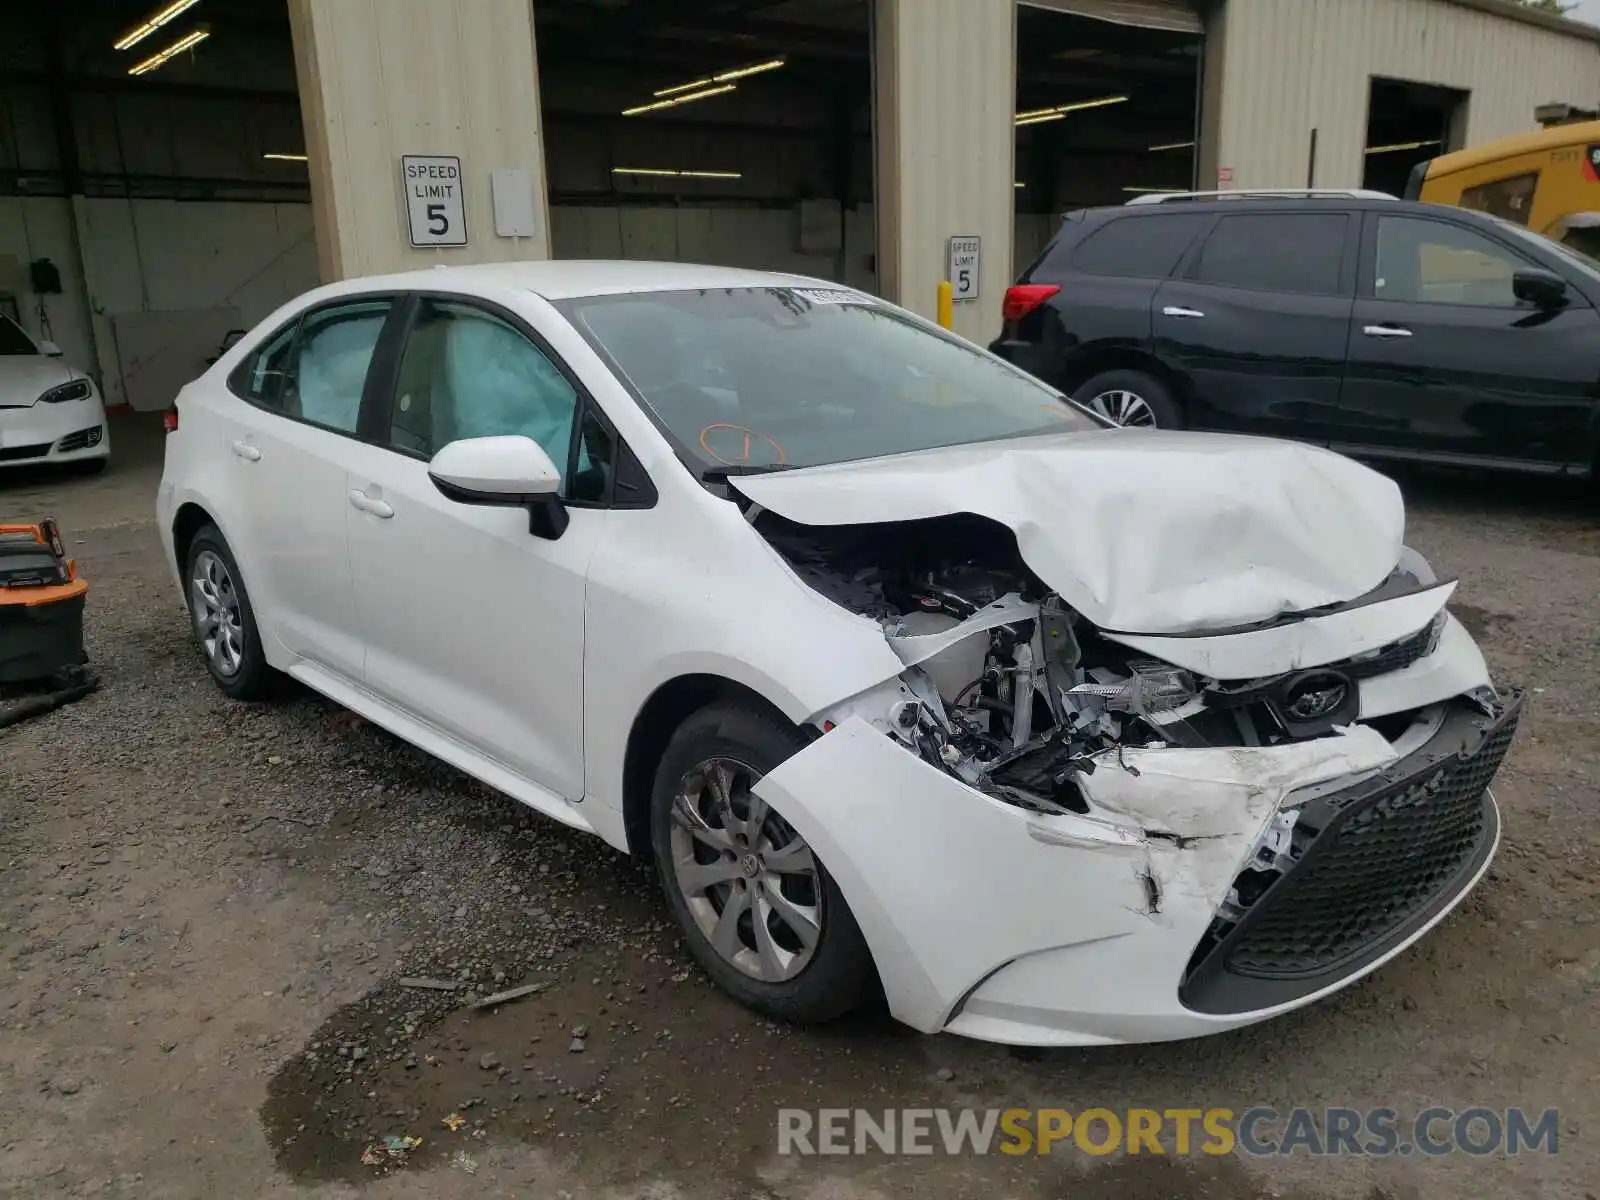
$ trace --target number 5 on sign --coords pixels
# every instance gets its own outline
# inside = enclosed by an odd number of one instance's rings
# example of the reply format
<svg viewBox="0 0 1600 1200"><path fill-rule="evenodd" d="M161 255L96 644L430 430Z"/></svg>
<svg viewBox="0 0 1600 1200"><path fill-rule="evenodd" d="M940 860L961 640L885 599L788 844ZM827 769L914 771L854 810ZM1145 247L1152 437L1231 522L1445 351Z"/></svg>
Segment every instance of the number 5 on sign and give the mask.
<svg viewBox="0 0 1600 1200"><path fill-rule="evenodd" d="M956 301L979 299L979 281L981 270L981 240L979 236L959 235L949 237L947 275L952 285L952 299Z"/></svg>
<svg viewBox="0 0 1600 1200"><path fill-rule="evenodd" d="M468 244L460 158L452 156L408 156L401 159L402 182L406 198L410 243L413 247L462 246Z"/></svg>

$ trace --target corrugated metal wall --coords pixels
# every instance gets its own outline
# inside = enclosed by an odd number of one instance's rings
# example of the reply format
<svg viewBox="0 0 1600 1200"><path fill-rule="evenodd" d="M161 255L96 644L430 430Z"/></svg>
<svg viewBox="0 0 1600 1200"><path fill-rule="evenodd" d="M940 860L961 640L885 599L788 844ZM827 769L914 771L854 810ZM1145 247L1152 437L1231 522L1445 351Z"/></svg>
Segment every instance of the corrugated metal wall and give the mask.
<svg viewBox="0 0 1600 1200"><path fill-rule="evenodd" d="M976 341L998 333L1000 301L1011 279L1011 253L1014 230L1015 0L878 0L875 12L880 283L886 297L929 317L935 313L938 284L946 275L948 238L973 234L983 239L979 298L956 306L955 331Z"/></svg>
<svg viewBox="0 0 1600 1200"><path fill-rule="evenodd" d="M1305 184L1311 130L1318 130L1317 185L1358 187L1362 181L1370 79L1375 75L1469 90L1466 137L1468 146L1537 127L1532 113L1538 104L1555 100L1600 102L1600 47L1592 41L1441 0L1228 0L1223 35L1224 80L1216 166L1234 170L1233 187L1293 187Z"/></svg>

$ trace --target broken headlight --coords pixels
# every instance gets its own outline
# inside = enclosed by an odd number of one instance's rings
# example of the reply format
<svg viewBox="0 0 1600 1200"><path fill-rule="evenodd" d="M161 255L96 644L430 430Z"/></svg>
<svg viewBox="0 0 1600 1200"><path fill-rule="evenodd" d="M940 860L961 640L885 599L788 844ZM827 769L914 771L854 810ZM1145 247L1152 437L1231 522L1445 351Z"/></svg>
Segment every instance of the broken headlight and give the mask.
<svg viewBox="0 0 1600 1200"><path fill-rule="evenodd" d="M1104 682L1094 681L1081 683L1065 690L1065 696L1078 703L1097 702L1109 711L1141 716L1165 713L1181 708L1198 698L1199 693L1192 675L1187 671L1153 660L1136 660L1128 662L1129 675Z"/></svg>

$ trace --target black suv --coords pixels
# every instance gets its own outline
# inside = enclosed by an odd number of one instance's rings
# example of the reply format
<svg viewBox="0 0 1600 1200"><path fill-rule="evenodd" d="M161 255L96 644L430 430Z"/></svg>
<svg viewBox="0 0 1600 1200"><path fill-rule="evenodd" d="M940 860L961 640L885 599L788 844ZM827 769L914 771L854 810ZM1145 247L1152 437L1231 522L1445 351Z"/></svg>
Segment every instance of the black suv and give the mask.
<svg viewBox="0 0 1600 1200"><path fill-rule="evenodd" d="M1119 207L1074 212L1004 298L1002 335L990 348L1119 424L1214 429L1308 440L1362 457L1396 458L1581 475L1596 474L1600 423L1600 264L1490 214L1353 192L1161 196Z"/></svg>

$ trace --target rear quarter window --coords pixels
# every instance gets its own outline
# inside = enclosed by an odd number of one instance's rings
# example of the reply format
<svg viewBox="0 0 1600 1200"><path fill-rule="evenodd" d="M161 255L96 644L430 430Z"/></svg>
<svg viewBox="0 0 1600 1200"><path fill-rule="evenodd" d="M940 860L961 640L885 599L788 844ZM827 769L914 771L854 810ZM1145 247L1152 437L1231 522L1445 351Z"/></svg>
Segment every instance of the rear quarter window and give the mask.
<svg viewBox="0 0 1600 1200"><path fill-rule="evenodd" d="M1155 280L1169 277L1186 251L1211 218L1207 215L1195 213L1173 213L1157 215L1132 215L1114 218L1089 235L1069 252L1070 268L1078 272L1092 275Z"/></svg>

